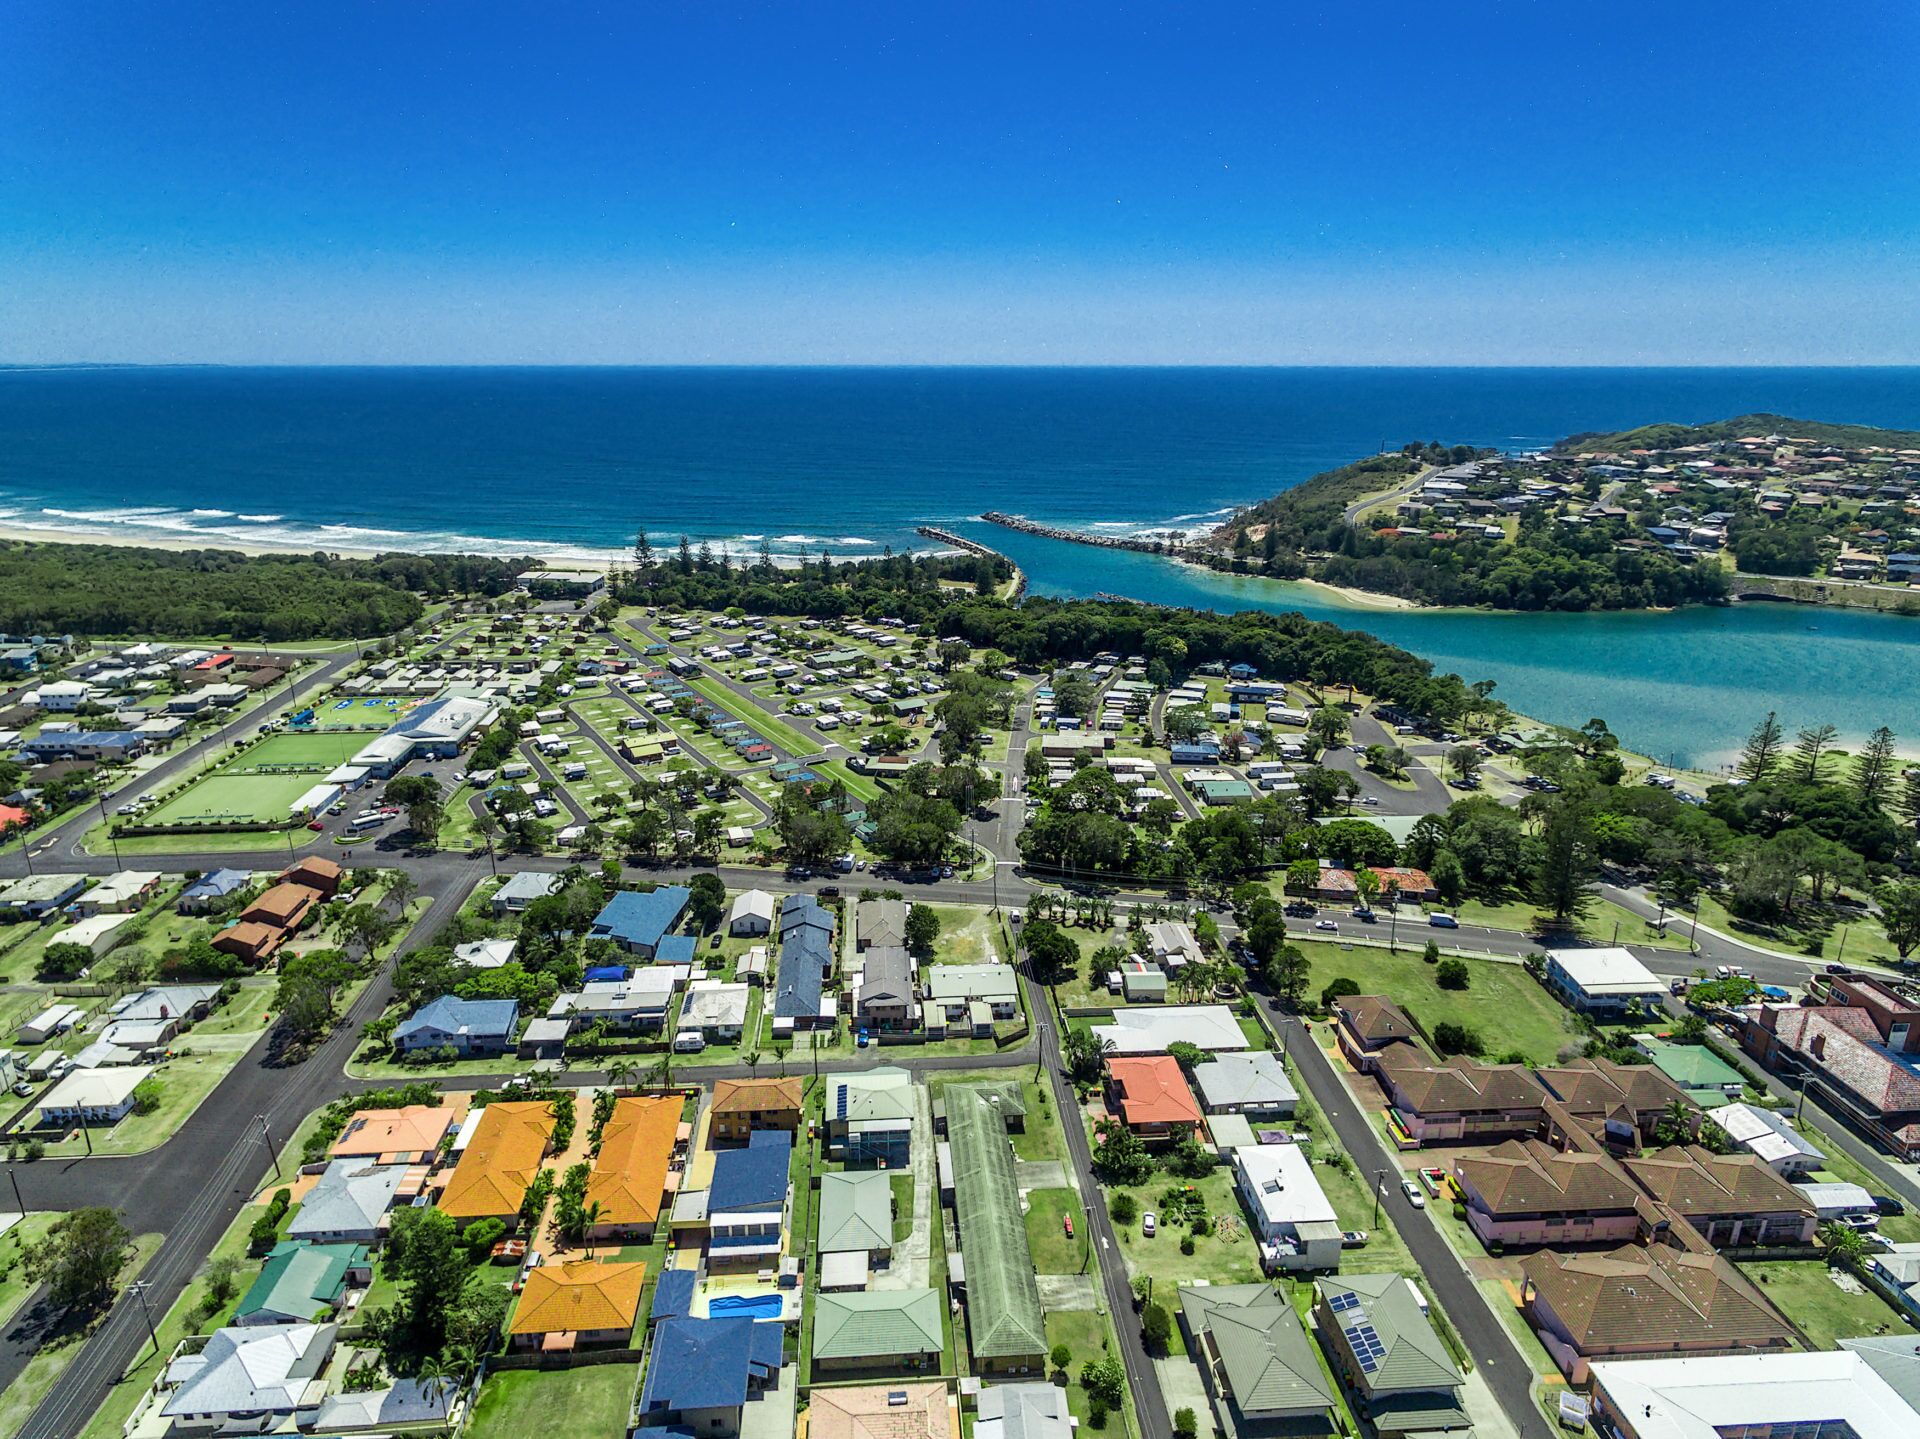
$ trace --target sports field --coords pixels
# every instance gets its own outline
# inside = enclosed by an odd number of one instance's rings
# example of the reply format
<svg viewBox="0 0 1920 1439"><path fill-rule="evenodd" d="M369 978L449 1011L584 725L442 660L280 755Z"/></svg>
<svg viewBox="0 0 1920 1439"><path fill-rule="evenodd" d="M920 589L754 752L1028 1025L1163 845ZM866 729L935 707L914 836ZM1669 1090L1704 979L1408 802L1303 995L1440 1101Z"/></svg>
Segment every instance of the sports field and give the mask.
<svg viewBox="0 0 1920 1439"><path fill-rule="evenodd" d="M368 742L366 735L346 732L318 731L273 734L221 768L221 775L294 769L326 772L347 761Z"/></svg>
<svg viewBox="0 0 1920 1439"><path fill-rule="evenodd" d="M144 822L153 825L226 822L264 822L286 820L291 804L315 785L328 772L352 757L367 742L364 734L321 731L273 734L156 809Z"/></svg>
<svg viewBox="0 0 1920 1439"><path fill-rule="evenodd" d="M384 729L422 701L416 698L396 697L356 697L323 700L311 708L311 731L303 728L303 732Z"/></svg>

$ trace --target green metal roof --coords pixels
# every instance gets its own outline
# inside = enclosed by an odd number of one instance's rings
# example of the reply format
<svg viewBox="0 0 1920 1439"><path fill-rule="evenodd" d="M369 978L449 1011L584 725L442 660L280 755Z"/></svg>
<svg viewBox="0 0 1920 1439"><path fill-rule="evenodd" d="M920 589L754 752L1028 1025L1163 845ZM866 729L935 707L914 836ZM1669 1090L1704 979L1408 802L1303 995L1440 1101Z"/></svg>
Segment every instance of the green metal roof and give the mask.
<svg viewBox="0 0 1920 1439"><path fill-rule="evenodd" d="M1237 1407L1247 1415L1317 1412L1330 1409L1335 1402L1297 1314L1269 1285L1256 1283L1179 1288L1179 1298L1190 1332L1210 1335Z"/></svg>
<svg viewBox="0 0 1920 1439"><path fill-rule="evenodd" d="M1737 1071L1704 1045L1673 1044L1655 1039L1639 1041L1647 1050L1654 1066L1684 1089L1715 1089L1730 1085L1743 1086L1745 1082Z"/></svg>
<svg viewBox="0 0 1920 1439"><path fill-rule="evenodd" d="M831 1173L823 1176L820 1194L818 1245L820 1253L883 1250L892 1248L892 1207L891 1176L881 1171Z"/></svg>
<svg viewBox="0 0 1920 1439"><path fill-rule="evenodd" d="M909 1290L818 1293L814 1300L813 1359L879 1358L944 1351L940 1297L930 1288Z"/></svg>
<svg viewBox="0 0 1920 1439"><path fill-rule="evenodd" d="M1004 1085L953 1085L945 1090L949 1136L955 1179L955 1206L966 1275L971 1351L978 1358L1009 1358L1045 1354L1047 1346L1034 1266L1016 1186L1013 1150L1006 1133L1004 1110L994 1099L1004 1099Z"/></svg>
<svg viewBox="0 0 1920 1439"><path fill-rule="evenodd" d="M241 1301L235 1313L236 1322L263 1311L301 1321L312 1319L319 1311L332 1305L343 1293L348 1269L369 1264L368 1247L355 1244L314 1244L297 1241L281 1241L271 1249L260 1274Z"/></svg>
<svg viewBox="0 0 1920 1439"><path fill-rule="evenodd" d="M1372 1369L1362 1375L1372 1395L1408 1390L1458 1389L1463 1379L1444 1343L1402 1276L1391 1274L1364 1274L1320 1279L1316 1287L1329 1304L1343 1294L1356 1297L1361 1308L1333 1314L1336 1329L1356 1313L1372 1328L1381 1351Z"/></svg>

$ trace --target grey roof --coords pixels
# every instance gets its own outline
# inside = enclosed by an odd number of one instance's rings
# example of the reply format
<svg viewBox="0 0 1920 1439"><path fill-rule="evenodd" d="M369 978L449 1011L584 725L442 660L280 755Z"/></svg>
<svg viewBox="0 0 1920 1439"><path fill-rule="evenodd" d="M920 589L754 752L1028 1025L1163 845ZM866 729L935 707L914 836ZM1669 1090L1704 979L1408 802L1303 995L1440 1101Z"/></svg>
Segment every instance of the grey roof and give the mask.
<svg viewBox="0 0 1920 1439"><path fill-rule="evenodd" d="M1910 1407L1920 1410L1920 1341L1910 1334L1889 1335L1838 1339L1839 1348L1857 1353Z"/></svg>
<svg viewBox="0 0 1920 1439"><path fill-rule="evenodd" d="M1288 1107L1297 1104L1298 1092L1288 1078L1282 1060L1267 1050L1244 1053L1226 1053L1194 1067L1194 1078L1208 1108L1233 1106Z"/></svg>
<svg viewBox="0 0 1920 1439"><path fill-rule="evenodd" d="M447 1420L457 1383L402 1378L383 1390L332 1395L320 1403L311 1431L321 1433L378 1428L435 1427Z"/></svg>
<svg viewBox="0 0 1920 1439"><path fill-rule="evenodd" d="M404 1165L379 1165L361 1157L332 1160L289 1223L286 1237L374 1231L389 1208L408 1168Z"/></svg>
<svg viewBox="0 0 1920 1439"><path fill-rule="evenodd" d="M1013 969L1005 963L959 965L932 965L926 970L925 988L929 999L944 1003L955 1003L981 999L1000 999L1011 1002L1017 997L1017 982Z"/></svg>
<svg viewBox="0 0 1920 1439"><path fill-rule="evenodd" d="M1370 1369L1364 1365L1368 1386L1376 1396L1387 1392L1409 1390L1456 1389L1464 1382L1441 1338L1417 1302L1407 1280L1396 1274L1360 1274L1319 1279L1315 1284L1328 1305L1343 1304L1333 1317L1344 1334L1360 1326L1370 1327L1379 1351Z"/></svg>
<svg viewBox="0 0 1920 1439"><path fill-rule="evenodd" d="M1072 1430L1064 1390L1050 1383L1034 1383L989 1385L980 1391L976 1407L975 1439L1071 1439Z"/></svg>
<svg viewBox="0 0 1920 1439"><path fill-rule="evenodd" d="M1296 1311L1267 1284L1251 1284L1180 1287L1179 1300L1191 1332L1210 1336L1236 1405L1246 1414L1319 1412L1335 1403Z"/></svg>
<svg viewBox="0 0 1920 1439"><path fill-rule="evenodd" d="M862 901L858 906L855 923L857 943L862 947L875 946L901 946L905 943L908 906L904 900L877 899Z"/></svg>
<svg viewBox="0 0 1920 1439"><path fill-rule="evenodd" d="M560 875L534 871L524 871L513 874L494 894L493 901L504 904L512 901L529 902L544 897L556 891L560 885Z"/></svg>
<svg viewBox="0 0 1920 1439"><path fill-rule="evenodd" d="M892 1210L891 1175L877 1171L829 1173L822 1177L819 1202L819 1252L890 1250L892 1242Z"/></svg>
<svg viewBox="0 0 1920 1439"><path fill-rule="evenodd" d="M335 1325L294 1324L222 1329L210 1336L201 1352L174 1360L167 1368L167 1377L175 1386L161 1412L166 1415L290 1412L299 1406L311 1382L320 1374L332 1349L336 1331Z"/></svg>
<svg viewBox="0 0 1920 1439"><path fill-rule="evenodd" d="M116 1021L146 1021L176 1018L200 1004L211 1002L219 993L218 985L171 985L154 987L123 997L111 1006L109 1013Z"/></svg>
<svg viewBox="0 0 1920 1439"><path fill-rule="evenodd" d="M914 963L906 948L895 945L879 945L868 950L864 955L862 975L859 985L859 1001L862 1006L878 1003L909 1003L913 997Z"/></svg>

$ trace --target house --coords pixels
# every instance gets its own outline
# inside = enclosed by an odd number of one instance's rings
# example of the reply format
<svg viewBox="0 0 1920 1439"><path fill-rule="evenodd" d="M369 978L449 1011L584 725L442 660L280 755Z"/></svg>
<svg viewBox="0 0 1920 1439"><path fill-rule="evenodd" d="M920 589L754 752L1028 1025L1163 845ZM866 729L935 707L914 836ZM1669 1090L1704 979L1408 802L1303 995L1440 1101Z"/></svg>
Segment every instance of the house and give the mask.
<svg viewBox="0 0 1920 1439"><path fill-rule="evenodd" d="M543 1265L529 1270L507 1328L512 1349L551 1352L593 1347L627 1346L637 1317L647 1266L642 1262L611 1262L589 1259Z"/></svg>
<svg viewBox="0 0 1920 1439"><path fill-rule="evenodd" d="M871 1268L883 1264L891 1256L893 1211L890 1174L877 1170L828 1173L820 1178L818 1209L818 1252L824 1255L845 1252L860 1253Z"/></svg>
<svg viewBox="0 0 1920 1439"><path fill-rule="evenodd" d="M1236 1189L1250 1217L1266 1271L1338 1270L1342 1244L1339 1218L1312 1171L1311 1161L1301 1145L1282 1144L1242 1146L1231 1150Z"/></svg>
<svg viewBox="0 0 1920 1439"><path fill-rule="evenodd" d="M514 959L518 941L510 937L482 939L456 945L453 950L453 959L456 964L472 969L497 969L503 967Z"/></svg>
<svg viewBox="0 0 1920 1439"><path fill-rule="evenodd" d="M748 1144L754 1131L779 1130L791 1135L799 1128L805 1081L796 1077L716 1081L710 1110L712 1142Z"/></svg>
<svg viewBox="0 0 1920 1439"><path fill-rule="evenodd" d="M78 1006L69 1004L55 1004L37 1012L17 1026L16 1039L23 1044L41 1044L67 1031L85 1017L85 1011Z"/></svg>
<svg viewBox="0 0 1920 1439"><path fill-rule="evenodd" d="M198 1019L204 1018L221 992L217 985L171 985L151 988L121 997L110 1006L101 1038L111 1044L128 1049L142 1051L164 1045Z"/></svg>
<svg viewBox="0 0 1920 1439"><path fill-rule="evenodd" d="M1179 1287L1179 1316L1187 1341L1186 1348L1201 1370L1211 1400L1227 1433L1247 1433L1250 1426L1299 1426L1301 1432L1339 1432L1335 1416L1340 1408L1296 1311L1267 1284L1220 1284Z"/></svg>
<svg viewBox="0 0 1920 1439"><path fill-rule="evenodd" d="M815 1297L812 1362L814 1372L824 1374L865 1371L898 1372L939 1369L944 1348L941 1297L931 1288L898 1290L821 1293ZM871 1174L870 1178L885 1184L885 1177Z"/></svg>
<svg viewBox="0 0 1920 1439"><path fill-rule="evenodd" d="M771 933L775 911L775 898L765 890L749 889L737 895L729 912L728 933L733 936L765 936Z"/></svg>
<svg viewBox="0 0 1920 1439"><path fill-rule="evenodd" d="M1117 1114L1132 1132L1149 1143L1163 1143L1194 1134L1204 1119L1177 1061L1166 1055L1111 1058L1107 1065L1106 1092L1108 1111Z"/></svg>
<svg viewBox="0 0 1920 1439"><path fill-rule="evenodd" d="M782 1326L742 1316L717 1319L668 1318L656 1326L639 1407L640 1433L671 1426L703 1439L728 1439L741 1433L745 1405L776 1383L782 1360Z"/></svg>
<svg viewBox="0 0 1920 1439"><path fill-rule="evenodd" d="M685 886L667 885L646 892L618 891L594 918L590 932L592 937L610 939L621 951L651 960L658 945L683 915L691 898L691 891Z"/></svg>
<svg viewBox="0 0 1920 1439"><path fill-rule="evenodd" d="M1091 1031L1097 1039L1113 1045L1112 1053L1123 1055L1167 1053L1173 1043L1188 1043L1208 1053L1244 1051L1254 1047L1231 1010L1225 1005L1191 1005L1116 1010L1109 1025L1093 1025Z"/></svg>
<svg viewBox="0 0 1920 1439"><path fill-rule="evenodd" d="M1145 931L1152 956L1166 969L1176 970L1191 964L1203 962L1204 956L1190 926L1181 921L1153 921L1146 926Z"/></svg>
<svg viewBox="0 0 1920 1439"><path fill-rule="evenodd" d="M1285 1118L1294 1115L1299 1097L1286 1072L1283 1059L1266 1050L1242 1053L1224 1053L1194 1067L1193 1076L1203 1107L1208 1114L1240 1114L1255 1118Z"/></svg>
<svg viewBox="0 0 1920 1439"><path fill-rule="evenodd" d="M107 913L128 914L140 910L161 884L162 874L156 871L126 871L122 870L106 877L80 897L77 907L82 916Z"/></svg>
<svg viewBox="0 0 1920 1439"><path fill-rule="evenodd" d="M1920 1243L1892 1243L1890 1249L1867 1256L1867 1269L1897 1301L1911 1318L1920 1321Z"/></svg>
<svg viewBox="0 0 1920 1439"><path fill-rule="evenodd" d="M590 979L577 991L558 995L548 1010L547 1020L566 1023L570 1029L597 1023L625 1032L657 1030L663 1026L674 997L691 975L688 965L654 965L640 968L624 979Z"/></svg>
<svg viewBox="0 0 1920 1439"><path fill-rule="evenodd" d="M1412 1045L1396 1045L1377 1052L1375 1069L1390 1104L1389 1123L1412 1145L1483 1142L1532 1134L1543 1122L1546 1092L1530 1070L1519 1064L1492 1065L1457 1057L1446 1060L1433 1060Z"/></svg>
<svg viewBox="0 0 1920 1439"><path fill-rule="evenodd" d="M914 960L907 950L900 946L879 946L867 949L862 957L860 975L853 990L853 1009L856 1020L870 1030L893 1033L906 1032L915 1026L921 1012L914 993Z"/></svg>
<svg viewBox="0 0 1920 1439"><path fill-rule="evenodd" d="M381 1389L330 1395L320 1402L307 1432L324 1435L422 1433L450 1427L459 1391L436 1379L400 1379Z"/></svg>
<svg viewBox="0 0 1920 1439"><path fill-rule="evenodd" d="M1439 902L1440 893L1426 870L1408 866L1367 866L1380 883L1380 892L1383 897L1390 894L1397 896L1398 900L1429 904Z"/></svg>
<svg viewBox="0 0 1920 1439"><path fill-rule="evenodd" d="M1665 1075L1687 1094L1692 1103L1707 1107L1716 1107L1744 1093L1746 1083L1740 1073L1704 1044L1675 1044L1649 1033L1632 1036L1635 1046L1650 1059L1652 1066Z"/></svg>
<svg viewBox="0 0 1920 1439"><path fill-rule="evenodd" d="M206 914L216 909L231 896L244 890L251 881L251 877L246 871L222 868L210 871L189 883L182 891L175 904L176 911L184 915Z"/></svg>
<svg viewBox="0 0 1920 1439"><path fill-rule="evenodd" d="M1826 1156L1794 1129L1786 1117L1773 1111L1742 1103L1734 1103L1717 1108L1711 1117L1734 1142L1789 1181L1804 1177L1822 1166Z"/></svg>
<svg viewBox="0 0 1920 1439"><path fill-rule="evenodd" d="M773 1012L776 1020L785 1019L800 1027L812 1027L832 1020L832 1012L822 1000L822 984L834 969L836 923L832 914L809 895L787 895L780 906L780 954Z"/></svg>
<svg viewBox="0 0 1920 1439"><path fill-rule="evenodd" d="M1652 1013L1663 1009L1667 986L1624 946L1584 948L1551 948L1546 951L1545 985L1572 1009L1604 1019L1620 1017L1635 1004Z"/></svg>
<svg viewBox="0 0 1920 1439"><path fill-rule="evenodd" d="M1165 1003L1169 990L1169 981L1166 972L1150 961L1130 957L1123 960L1119 971L1120 987L1128 1003ZM1107 982L1110 990L1113 986L1111 976Z"/></svg>
<svg viewBox="0 0 1920 1439"><path fill-rule="evenodd" d="M360 1158L331 1159L315 1185L296 1210L285 1231L288 1238L322 1244L348 1244L373 1245L381 1240L389 1227L388 1214L408 1177L407 1164L383 1164Z"/></svg>
<svg viewBox="0 0 1920 1439"><path fill-rule="evenodd" d="M241 921L222 929L211 941L212 948L232 955L256 966L263 964L289 937L287 932L279 927L253 921Z"/></svg>
<svg viewBox="0 0 1920 1439"><path fill-rule="evenodd" d="M87 879L83 876L52 874L40 874L16 880L0 888L0 911L37 919L65 906L79 896L86 889Z"/></svg>
<svg viewBox="0 0 1920 1439"><path fill-rule="evenodd" d="M1073 1439L1076 1422L1069 1413L1065 1390L1049 1381L986 1385L979 1392L976 1402L974 1439Z"/></svg>
<svg viewBox="0 0 1920 1439"><path fill-rule="evenodd" d="M336 1158L360 1158L386 1163L433 1163L453 1126L453 1111L445 1106L420 1104L391 1109L364 1109L352 1113L328 1152Z"/></svg>
<svg viewBox="0 0 1920 1439"><path fill-rule="evenodd" d="M554 1122L547 1105L536 1101L496 1101L486 1106L437 1202L439 1207L460 1223L483 1218L499 1218L512 1226L517 1220L526 1192L540 1170Z"/></svg>
<svg viewBox="0 0 1920 1439"><path fill-rule="evenodd" d="M18 745L18 755L24 763L41 763L80 760L111 764L128 762L144 754L149 743L146 736L130 731L44 731L39 735Z"/></svg>
<svg viewBox="0 0 1920 1439"><path fill-rule="evenodd" d="M1462 1378L1430 1318L1427 1303L1409 1280L1394 1274L1366 1274L1316 1280L1312 1316L1323 1347L1335 1371L1355 1396L1355 1412L1379 1435L1437 1432L1471 1427L1461 1402Z"/></svg>
<svg viewBox="0 0 1920 1439"><path fill-rule="evenodd" d="M512 874L500 888L494 892L489 902L491 912L496 918L523 912L535 900L547 897L560 889L562 881L560 875L529 871Z"/></svg>
<svg viewBox="0 0 1920 1439"><path fill-rule="evenodd" d="M819 1386L812 1389L807 1403L807 1439L960 1439L957 1405L944 1383Z"/></svg>
<svg viewBox="0 0 1920 1439"><path fill-rule="evenodd" d="M601 1241L630 1240L650 1243L661 1215L669 1211L678 1180L674 1162L679 1143L682 1103L678 1096L617 1098L602 1133L601 1143L589 1175L584 1202L596 1216L587 1237Z"/></svg>
<svg viewBox="0 0 1920 1439"><path fill-rule="evenodd" d="M724 983L713 980L699 980L690 984L678 1021L679 1034L697 1030L707 1042L731 1042L739 1038L745 1026L753 987L745 983Z"/></svg>
<svg viewBox="0 0 1920 1439"><path fill-rule="evenodd" d="M512 1040L518 1017L517 1000L468 1000L446 994L422 1006L393 1031L393 1045L401 1054L427 1050L451 1049L462 1058L506 1054L512 1049Z"/></svg>
<svg viewBox="0 0 1920 1439"><path fill-rule="evenodd" d="M1451 1170L1466 1207L1466 1221L1483 1244L1509 1246L1624 1244L1651 1230L1654 1222L1652 1207L1628 1173L1603 1150L1559 1150L1539 1139L1511 1139L1480 1153L1465 1155L1454 1160Z"/></svg>
<svg viewBox="0 0 1920 1439"><path fill-rule="evenodd" d="M1733 1265L1718 1255L1656 1243L1591 1254L1536 1253L1522 1260L1521 1306L1551 1356L1573 1383L1585 1382L1588 1362L1594 1359L1723 1354L1751 1350L1786 1350L1795 1344L1789 1326Z"/></svg>
<svg viewBox="0 0 1920 1439"><path fill-rule="evenodd" d="M240 914L241 921L262 924L291 933L297 930L322 898L319 892L301 884L282 882L271 886L249 904Z"/></svg>
<svg viewBox="0 0 1920 1439"><path fill-rule="evenodd" d="M1801 1353L1735 1354L1712 1358L1609 1360L1591 1365L1594 1430L1623 1439L1723 1439L1727 1436L1845 1435L1849 1439L1908 1439L1920 1425L1910 1389L1905 1395L1874 1368L1875 1354L1852 1346L1891 1342L1904 1346L1910 1364L1913 1340L1841 1340L1842 1350Z"/></svg>
<svg viewBox="0 0 1920 1439"><path fill-rule="evenodd" d="M1418 1036L1411 1019L1391 1000L1377 994L1339 997L1334 1006L1336 1039L1343 1054L1356 1070L1371 1074L1377 1070L1376 1054L1389 1046L1414 1044Z"/></svg>
<svg viewBox="0 0 1920 1439"><path fill-rule="evenodd" d="M1625 1168L1648 1194L1689 1220L1708 1242L1722 1247L1811 1243L1817 1226L1817 1215L1807 1196L1752 1154L1717 1155L1699 1146L1683 1145L1622 1159Z"/></svg>
<svg viewBox="0 0 1920 1439"><path fill-rule="evenodd" d="M1651 1142L1659 1125L1677 1104L1691 1113L1695 1107L1684 1091L1652 1065L1623 1065L1601 1058L1574 1058L1563 1065L1539 1068L1534 1075L1570 1116L1600 1129L1608 1141L1632 1149L1640 1142Z"/></svg>
<svg viewBox="0 0 1920 1439"><path fill-rule="evenodd" d="M1000 963L955 965L929 965L923 981L923 1014L928 1034L937 1038L950 1032L990 1036L994 1023L1019 1017L1018 980L1011 966Z"/></svg>
<svg viewBox="0 0 1920 1439"><path fill-rule="evenodd" d="M1016 1180L1013 1148L1006 1131L1005 1099L1018 1096L1017 1084L952 1084L943 1092L954 1183L954 1208L959 1240L958 1268L963 1276L970 1353L977 1374L1045 1374L1048 1348L1034 1265Z"/></svg>
<svg viewBox="0 0 1920 1439"><path fill-rule="evenodd" d="M745 1148L721 1150L715 1155L707 1199L708 1267L710 1271L764 1268L779 1256L791 1190L789 1171L793 1143L792 1134L775 1128L754 1131Z"/></svg>
<svg viewBox="0 0 1920 1439"><path fill-rule="evenodd" d="M345 870L338 862L319 856L309 856L300 859L279 874L279 878L282 882L302 885L319 893L323 898L330 899L337 895L345 878Z"/></svg>
<svg viewBox="0 0 1920 1439"><path fill-rule="evenodd" d="M340 1313L349 1287L367 1288L373 1280L369 1249L361 1244L319 1244L284 1240L270 1249L261 1271L236 1308L233 1321L239 1327L320 1322Z"/></svg>
<svg viewBox="0 0 1920 1439"><path fill-rule="evenodd" d="M153 1066L132 1065L108 1069L75 1069L37 1101L41 1127L64 1129L79 1125L94 1127L115 1125L133 1110L137 1087L154 1072Z"/></svg>
<svg viewBox="0 0 1920 1439"><path fill-rule="evenodd" d="M169 1362L160 1381L161 1415L171 1421L169 1434L209 1434L242 1430L260 1434L291 1425L297 1414L317 1407L327 1394L323 1375L337 1339L334 1324L306 1324L222 1328L207 1338L197 1353L180 1353Z"/></svg>
<svg viewBox="0 0 1920 1439"><path fill-rule="evenodd" d="M1819 1085L1818 1093L1863 1131L1907 1162L1920 1160L1920 992L1910 982L1859 975L1834 976L1828 986L1829 1003L1815 1006L1764 1004L1749 1010L1742 1048L1769 1069L1806 1074Z"/></svg>
<svg viewBox="0 0 1920 1439"><path fill-rule="evenodd" d="M838 1075L829 1078L824 1119L829 1156L851 1167L876 1166L893 1171L910 1164L915 1110L915 1089L909 1072L889 1065L857 1073Z"/></svg>
<svg viewBox="0 0 1920 1439"><path fill-rule="evenodd" d="M133 916L122 914L94 914L76 921L72 925L57 933L56 942L81 946L89 950L93 956L99 957L111 951L125 937L121 932L132 922Z"/></svg>
<svg viewBox="0 0 1920 1439"><path fill-rule="evenodd" d="M907 922L909 907L905 901L892 899L861 900L855 914L855 950L864 951L874 947L904 947L907 942Z"/></svg>

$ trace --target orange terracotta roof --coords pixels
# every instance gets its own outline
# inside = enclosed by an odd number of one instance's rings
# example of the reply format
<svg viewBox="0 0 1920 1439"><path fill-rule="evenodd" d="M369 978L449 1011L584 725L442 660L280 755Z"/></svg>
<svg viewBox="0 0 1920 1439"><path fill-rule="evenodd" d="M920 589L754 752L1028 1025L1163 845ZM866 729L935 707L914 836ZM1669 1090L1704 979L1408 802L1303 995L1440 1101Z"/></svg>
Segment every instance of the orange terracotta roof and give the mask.
<svg viewBox="0 0 1920 1439"><path fill-rule="evenodd" d="M537 1101L490 1103L443 1193L439 1207L458 1220L516 1214L539 1168L554 1121L546 1105Z"/></svg>
<svg viewBox="0 0 1920 1439"><path fill-rule="evenodd" d="M424 1154L437 1148L453 1123L452 1111L442 1106L414 1105L396 1109L360 1110L350 1117L330 1151L335 1156L368 1157L401 1153Z"/></svg>
<svg viewBox="0 0 1920 1439"><path fill-rule="evenodd" d="M717 1081L712 1106L714 1113L751 1113L801 1109L804 1083L799 1077Z"/></svg>
<svg viewBox="0 0 1920 1439"><path fill-rule="evenodd" d="M1177 1061L1170 1056L1114 1058L1108 1064L1111 1080L1120 1100L1123 1118L1129 1126L1148 1124L1201 1124L1202 1115Z"/></svg>
<svg viewBox="0 0 1920 1439"><path fill-rule="evenodd" d="M538 1267L528 1272L524 1289L509 1325L510 1334L544 1334L631 1329L636 1319L647 1266L641 1262L606 1262L582 1260Z"/></svg>
<svg viewBox="0 0 1920 1439"><path fill-rule="evenodd" d="M679 1097L619 1098L603 1132L600 1150L588 1180L585 1201L600 1204L599 1222L606 1224L653 1224L660 1216L683 1106Z"/></svg>

